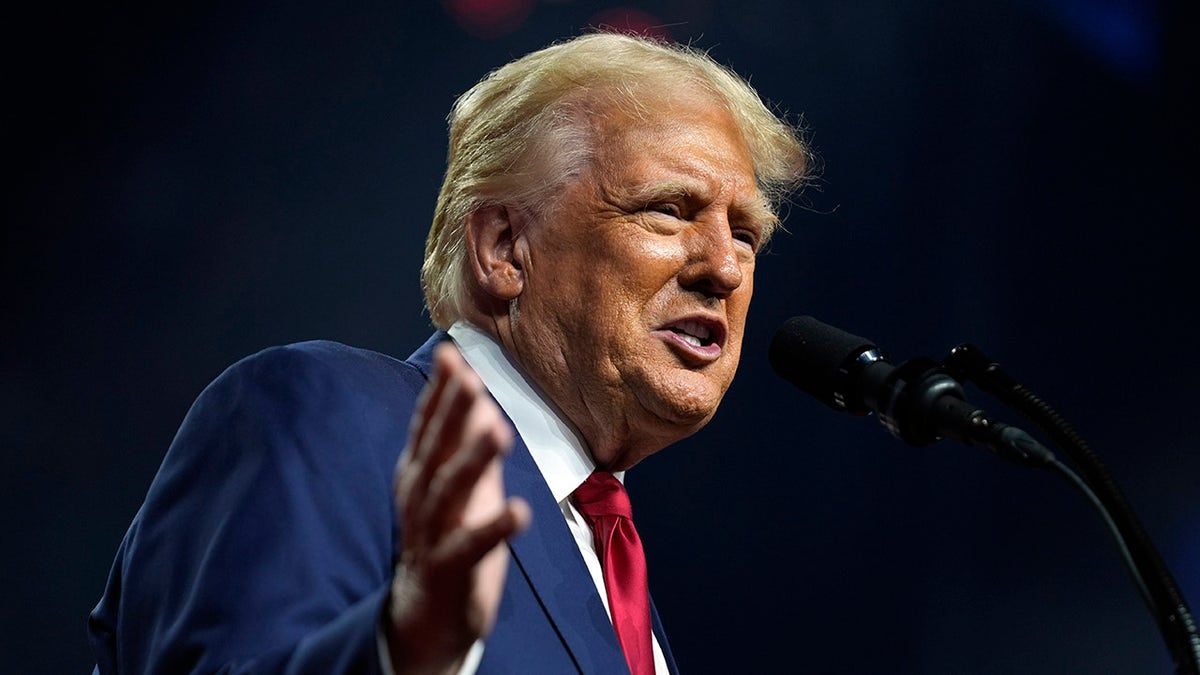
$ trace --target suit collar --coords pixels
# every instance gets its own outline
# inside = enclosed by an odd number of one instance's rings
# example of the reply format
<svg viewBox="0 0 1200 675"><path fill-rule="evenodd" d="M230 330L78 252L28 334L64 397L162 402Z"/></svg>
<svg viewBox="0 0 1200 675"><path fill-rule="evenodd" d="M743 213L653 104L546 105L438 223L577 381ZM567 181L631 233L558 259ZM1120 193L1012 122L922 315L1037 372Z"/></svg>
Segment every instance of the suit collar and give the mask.
<svg viewBox="0 0 1200 675"><path fill-rule="evenodd" d="M518 437L505 466L505 483L509 494L522 496L531 506L534 524L526 531L512 540L510 546L516 565L535 593L583 673L603 673L622 672L626 665L614 630L560 509L523 442Z"/></svg>
<svg viewBox="0 0 1200 675"><path fill-rule="evenodd" d="M432 370L432 361L434 348L442 342L450 339L448 334L444 331L438 330L432 335L415 351L405 361L414 366L423 374L426 379L430 378Z"/></svg>

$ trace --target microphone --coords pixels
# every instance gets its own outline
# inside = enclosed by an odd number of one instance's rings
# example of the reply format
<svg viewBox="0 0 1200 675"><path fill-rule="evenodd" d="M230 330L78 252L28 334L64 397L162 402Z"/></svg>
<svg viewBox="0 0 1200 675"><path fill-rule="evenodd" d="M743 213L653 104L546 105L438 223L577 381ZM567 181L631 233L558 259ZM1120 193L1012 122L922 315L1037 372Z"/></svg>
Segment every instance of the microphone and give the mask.
<svg viewBox="0 0 1200 675"><path fill-rule="evenodd" d="M1018 464L1055 470L1082 492L1101 514L1112 533L1133 580L1158 623L1179 674L1200 674L1200 631L1175 580L1132 509L1105 468L1072 428L1029 391L1000 393L993 380L982 386L1002 400L1017 400L1019 410L1059 443L1064 452L1085 470L1082 478L1024 431L992 419L987 413L967 402L961 385L944 366L922 356L894 367L872 342L805 316L788 319L774 335L768 354L773 368L783 378L838 411L859 415L874 413L892 434L912 445L928 445L944 437L984 449ZM962 344L946 360L981 358L974 348L964 353Z"/></svg>
<svg viewBox="0 0 1200 675"><path fill-rule="evenodd" d="M983 410L967 402L962 385L939 364L922 356L894 367L874 343L807 316L799 316L787 320L777 331L770 344L769 359L775 372L800 389L838 411L858 415L874 413L889 432L906 443L920 447L947 438L971 446L983 448L1017 463L1032 466L1045 466L1055 460L1051 452L1022 430L994 420Z"/></svg>

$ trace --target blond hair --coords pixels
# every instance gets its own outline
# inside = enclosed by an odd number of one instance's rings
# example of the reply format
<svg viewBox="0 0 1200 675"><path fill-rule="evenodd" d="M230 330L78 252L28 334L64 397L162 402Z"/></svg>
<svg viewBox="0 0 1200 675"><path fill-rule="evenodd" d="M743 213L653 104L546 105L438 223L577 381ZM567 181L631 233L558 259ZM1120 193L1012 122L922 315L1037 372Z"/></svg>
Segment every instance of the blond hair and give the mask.
<svg viewBox="0 0 1200 675"><path fill-rule="evenodd" d="M812 157L798 130L771 112L750 85L706 54L687 46L620 34L596 32L530 53L492 72L457 100L449 117L448 165L427 239L422 275L426 306L435 325L443 329L464 316L468 295L464 227L469 214L488 205L503 204L520 209L535 218L546 210L562 187L579 175L593 158L593 140L581 117L614 112L639 113L639 93L648 83L705 90L728 107L749 148L759 189L774 210L804 181Z"/></svg>

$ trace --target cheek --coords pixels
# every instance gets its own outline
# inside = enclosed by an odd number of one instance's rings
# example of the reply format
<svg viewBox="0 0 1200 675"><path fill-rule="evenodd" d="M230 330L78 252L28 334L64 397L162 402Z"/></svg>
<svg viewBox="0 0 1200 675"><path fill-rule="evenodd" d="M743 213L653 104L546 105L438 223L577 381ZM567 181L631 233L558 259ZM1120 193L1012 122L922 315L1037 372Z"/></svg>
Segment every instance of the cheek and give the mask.
<svg viewBox="0 0 1200 675"><path fill-rule="evenodd" d="M682 267L680 247L659 243L653 244L641 242L636 245L609 248L611 258L602 266L603 271L596 288L597 306L592 316L593 320L606 322L608 330L621 333L613 336L619 340L626 337L631 329L641 333L656 326L649 324L668 318L672 307L679 305L678 271Z"/></svg>

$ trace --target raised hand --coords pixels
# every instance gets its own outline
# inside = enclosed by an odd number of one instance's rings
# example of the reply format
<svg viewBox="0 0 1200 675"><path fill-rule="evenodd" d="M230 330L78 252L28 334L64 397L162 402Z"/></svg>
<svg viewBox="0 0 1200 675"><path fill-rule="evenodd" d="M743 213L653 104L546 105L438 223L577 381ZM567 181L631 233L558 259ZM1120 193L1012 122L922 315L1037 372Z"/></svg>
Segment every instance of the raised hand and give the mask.
<svg viewBox="0 0 1200 675"><path fill-rule="evenodd" d="M453 673L475 640L487 635L494 624L507 570L508 552L502 542L527 527L531 517L528 505L521 498L505 499L500 459L513 444L510 427L478 378L454 347L445 343L435 350L433 376L420 397L410 425L408 444L397 467L394 487L403 548L395 567L385 625L393 667L397 673Z"/></svg>

